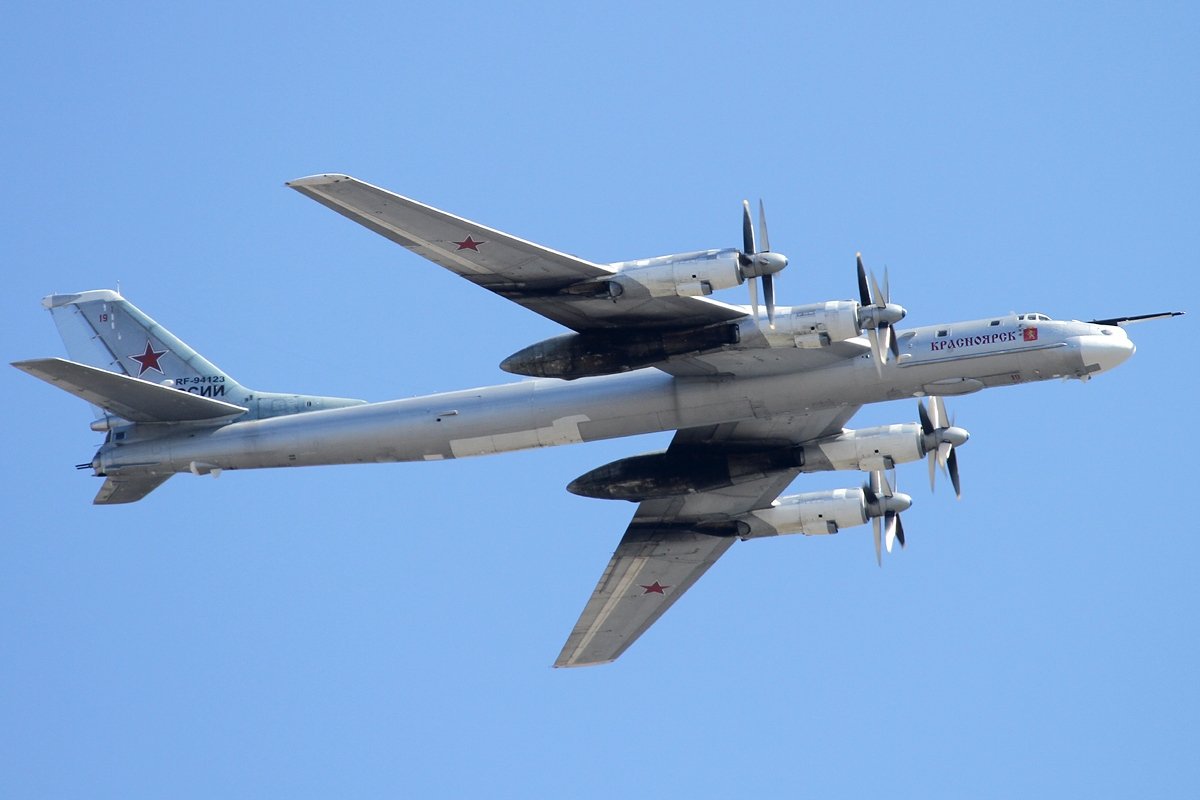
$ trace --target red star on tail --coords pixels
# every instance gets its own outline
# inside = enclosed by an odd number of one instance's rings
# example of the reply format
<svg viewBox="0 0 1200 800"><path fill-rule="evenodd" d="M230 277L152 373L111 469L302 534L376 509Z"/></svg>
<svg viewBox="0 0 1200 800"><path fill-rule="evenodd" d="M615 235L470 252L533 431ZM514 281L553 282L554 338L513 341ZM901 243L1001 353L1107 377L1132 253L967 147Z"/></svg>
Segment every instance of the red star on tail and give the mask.
<svg viewBox="0 0 1200 800"><path fill-rule="evenodd" d="M643 594L657 593L658 594L665 594L664 590L672 587L662 585L656 580L652 585L640 585L644 590Z"/></svg>
<svg viewBox="0 0 1200 800"><path fill-rule="evenodd" d="M161 374L165 374L159 364L159 359L168 352L167 350L161 351L154 351L151 342L147 340L145 352L139 355L131 355L126 357L139 363L140 367L138 374L139 378L146 370L151 369L156 370Z"/></svg>

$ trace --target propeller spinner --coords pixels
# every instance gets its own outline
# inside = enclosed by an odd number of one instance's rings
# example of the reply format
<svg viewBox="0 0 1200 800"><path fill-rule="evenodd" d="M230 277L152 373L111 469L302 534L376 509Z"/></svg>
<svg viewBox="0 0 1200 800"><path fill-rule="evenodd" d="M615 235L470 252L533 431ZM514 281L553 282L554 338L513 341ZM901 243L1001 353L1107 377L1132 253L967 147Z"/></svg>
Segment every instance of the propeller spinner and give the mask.
<svg viewBox="0 0 1200 800"><path fill-rule="evenodd" d="M757 320L759 306L757 285L754 278L761 278L765 303L770 327L774 329L775 296L773 276L787 266L789 260L782 254L771 252L763 202L760 198L759 207L759 226L762 236L762 250L757 249L749 202L743 200L743 248L739 255L739 264L744 280L749 282L751 301L754 315Z"/></svg>

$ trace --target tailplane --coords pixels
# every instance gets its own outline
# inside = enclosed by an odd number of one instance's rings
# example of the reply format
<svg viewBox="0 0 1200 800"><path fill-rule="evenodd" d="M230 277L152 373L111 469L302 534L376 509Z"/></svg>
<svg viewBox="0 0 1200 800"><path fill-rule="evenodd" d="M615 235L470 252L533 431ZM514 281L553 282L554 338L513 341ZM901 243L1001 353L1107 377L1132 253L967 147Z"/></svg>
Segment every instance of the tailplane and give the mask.
<svg viewBox="0 0 1200 800"><path fill-rule="evenodd" d="M179 391L175 387L152 383L72 361L55 358L15 361L11 365L62 389L125 421L137 423L156 423L189 422L239 416L248 410L244 407L216 399Z"/></svg>

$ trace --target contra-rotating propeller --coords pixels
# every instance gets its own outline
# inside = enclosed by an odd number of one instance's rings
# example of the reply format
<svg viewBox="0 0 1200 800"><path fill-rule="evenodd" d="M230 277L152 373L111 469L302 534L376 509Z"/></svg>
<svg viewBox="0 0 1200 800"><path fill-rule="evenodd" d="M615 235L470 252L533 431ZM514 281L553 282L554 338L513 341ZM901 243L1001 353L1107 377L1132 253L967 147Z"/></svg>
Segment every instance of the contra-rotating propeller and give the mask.
<svg viewBox="0 0 1200 800"><path fill-rule="evenodd" d="M950 478L957 497L961 499L961 490L956 449L967 441L971 435L966 430L955 426L953 419L948 418L944 402L940 396L934 396L929 411L922 400L918 401L919 413L924 439L924 447L928 455L930 486L933 491L935 482L935 464L940 465Z"/></svg>
<svg viewBox="0 0 1200 800"><path fill-rule="evenodd" d="M760 198L759 207L759 226L762 237L762 250L757 249L749 202L743 200L743 248L738 256L739 266L744 280L749 282L750 293L754 316L757 320L759 307L757 285L754 278L761 278L765 303L770 327L774 329L775 298L773 276L787 266L789 260L784 255L771 252L763 202Z"/></svg>
<svg viewBox="0 0 1200 800"><path fill-rule="evenodd" d="M860 302L858 322L860 330L868 331L877 372L882 378L882 367L886 360L888 350L898 359L899 355L898 340L894 333L894 325L906 316L906 310L899 305L890 303L890 288L886 266L882 291L872 271L868 284L868 274L864 266L861 253L856 255Z"/></svg>
<svg viewBox="0 0 1200 800"><path fill-rule="evenodd" d="M867 514L872 520L874 545L877 562L882 567L882 544L886 542L886 549L890 553L895 542L899 541L901 548L905 547L905 536L900 516L901 512L911 507L912 501L909 495L894 491L881 469L869 472L869 479L863 488Z"/></svg>

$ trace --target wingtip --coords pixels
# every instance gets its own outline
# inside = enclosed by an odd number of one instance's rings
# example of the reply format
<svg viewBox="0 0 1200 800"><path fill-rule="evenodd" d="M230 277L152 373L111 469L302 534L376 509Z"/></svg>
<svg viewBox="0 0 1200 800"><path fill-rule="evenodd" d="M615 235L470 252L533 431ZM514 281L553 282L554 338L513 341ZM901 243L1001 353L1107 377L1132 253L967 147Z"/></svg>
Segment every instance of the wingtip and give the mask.
<svg viewBox="0 0 1200 800"><path fill-rule="evenodd" d="M611 659L584 661L556 661L551 667L555 669L573 669L589 667L612 663L617 659L613 658Z"/></svg>
<svg viewBox="0 0 1200 800"><path fill-rule="evenodd" d="M326 174L317 174L295 179L285 182L285 185L291 188L297 189L310 186L315 186L326 185L340 182L346 180L353 180L351 176L343 174L331 173Z"/></svg>

